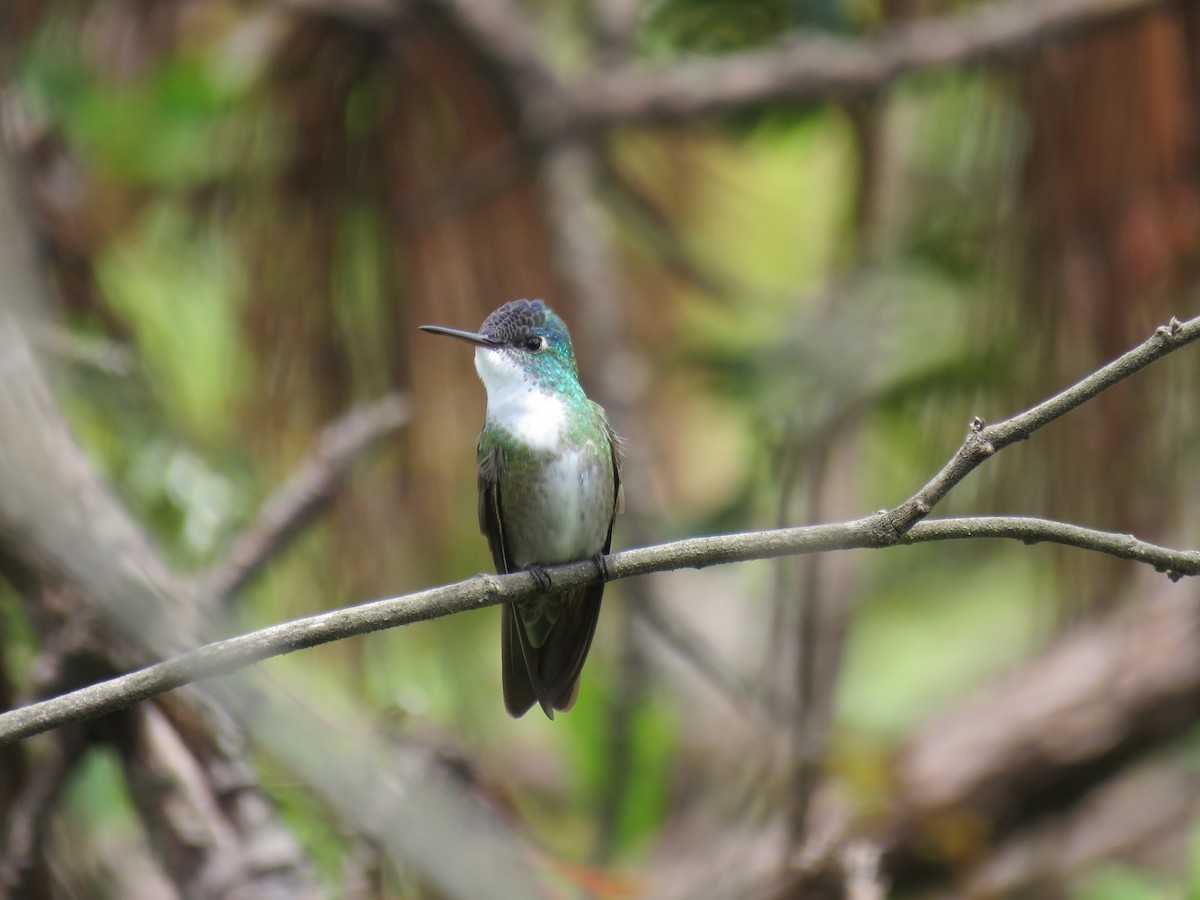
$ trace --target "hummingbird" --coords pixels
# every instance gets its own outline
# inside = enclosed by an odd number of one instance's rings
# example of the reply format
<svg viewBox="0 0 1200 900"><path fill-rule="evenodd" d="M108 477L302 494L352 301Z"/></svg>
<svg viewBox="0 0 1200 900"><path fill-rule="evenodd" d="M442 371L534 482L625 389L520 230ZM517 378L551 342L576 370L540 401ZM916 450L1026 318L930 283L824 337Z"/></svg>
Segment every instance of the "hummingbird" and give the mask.
<svg viewBox="0 0 1200 900"><path fill-rule="evenodd" d="M573 346L565 322L542 301L522 299L508 302L487 316L478 333L425 324L421 330L475 344L475 367L488 395L486 417L478 442L478 520L499 574L528 570L536 580L540 592L530 599L501 606L501 656L503 693L507 713L519 719L536 701L549 719L575 705L580 675L593 639L607 575L605 556L610 551L614 519L621 505L620 440L602 408L587 397L579 381ZM594 558L605 577L600 583L555 591L544 566Z"/></svg>

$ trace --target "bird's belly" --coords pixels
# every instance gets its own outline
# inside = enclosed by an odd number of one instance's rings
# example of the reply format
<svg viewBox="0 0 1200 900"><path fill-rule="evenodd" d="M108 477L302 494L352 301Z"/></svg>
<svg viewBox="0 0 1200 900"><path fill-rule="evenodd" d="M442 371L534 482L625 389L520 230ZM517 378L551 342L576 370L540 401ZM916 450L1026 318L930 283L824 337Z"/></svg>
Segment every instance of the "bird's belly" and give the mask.
<svg viewBox="0 0 1200 900"><path fill-rule="evenodd" d="M561 454L525 477L508 492L502 483L502 500L508 541L514 562L522 567L531 563L547 565L588 558L603 550L613 513L614 491L611 467L603 464L594 448L590 446Z"/></svg>

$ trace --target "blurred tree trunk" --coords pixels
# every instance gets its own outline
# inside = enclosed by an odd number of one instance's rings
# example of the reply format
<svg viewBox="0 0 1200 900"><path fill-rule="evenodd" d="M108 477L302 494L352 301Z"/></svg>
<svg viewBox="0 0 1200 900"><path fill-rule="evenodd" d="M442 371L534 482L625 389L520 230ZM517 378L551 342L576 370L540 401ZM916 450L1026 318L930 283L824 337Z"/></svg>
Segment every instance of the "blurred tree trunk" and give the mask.
<svg viewBox="0 0 1200 900"><path fill-rule="evenodd" d="M20 188L20 173L0 144L0 357L5 360L4 389L0 394L0 434L5 437L0 462L0 576L22 599L24 613L41 641L42 653L24 688L32 693L60 693L194 645L200 613L193 590L167 569L150 538L113 495L74 438L27 339L25 332L47 313L52 293L35 231ZM248 896L313 897L320 893L307 861L266 800L238 746L202 715L195 715L175 696L97 722L85 731L88 746L110 743L120 752L131 776L160 786L157 794L130 797L161 850L160 862L183 894L191 898ZM48 765L56 769L38 796L42 809L24 810L21 828L37 832L12 842L14 803L0 826L0 852L6 853L20 842L18 860L0 859L0 864L19 863L13 890L20 895L33 889L41 875L50 804L85 750L57 748L65 757L57 764L48 752L38 762L39 774L17 780L17 792L29 790ZM196 783L189 793L163 777L162 755L145 747L135 759L130 751L143 745L133 734L151 716L162 717L157 735L170 742L175 762L183 761ZM27 743L4 749L7 764L31 745ZM79 735L65 731L47 740L80 740ZM103 596L120 598L120 610L96 599ZM219 777L232 771L242 776L235 784ZM176 711L174 721L162 716L159 709Z"/></svg>
<svg viewBox="0 0 1200 900"><path fill-rule="evenodd" d="M1049 47L1035 59L1024 80L1032 137L1026 164L1024 202L1028 220L1028 289L1022 315L1040 344L1041 383L1064 384L1113 357L1179 310L1179 292L1195 273L1200 232L1200 158L1197 145L1196 15L1179 6L1145 13L1119 28L1103 29L1083 39ZM1110 391L1067 423L1046 430L1051 449L1042 491L1045 515L1160 538L1169 533L1175 511L1165 499L1176 495L1167 488L1178 473L1154 458L1155 427L1162 418L1162 372L1156 371ZM1075 602L1090 605L1099 586L1112 598L1111 578L1129 569L1113 562L1063 554L1067 583L1076 586Z"/></svg>
<svg viewBox="0 0 1200 900"><path fill-rule="evenodd" d="M422 13L406 19L402 31L372 31L321 18L297 18L276 45L271 75L277 99L295 136L293 153L266 195L239 207L253 269L243 316L260 375L242 416L263 455L287 458L306 445L314 428L359 399L397 387L410 389L417 407L403 449L413 456L389 488L343 501L340 512L355 523L347 532L403 530L392 547L418 549L413 557L392 554L384 568L371 544L353 538L342 543L334 560L339 584L358 596L396 588L398 578L441 576L429 561L462 559L462 546L444 546L445 537L473 527L475 481L462 473L481 422L483 401L468 353L421 337L415 326L432 321L472 328L504 300L541 296L562 308L541 201L511 105L479 59L449 25ZM374 280L359 277L365 268L378 273ZM398 507L413 513L397 518Z"/></svg>

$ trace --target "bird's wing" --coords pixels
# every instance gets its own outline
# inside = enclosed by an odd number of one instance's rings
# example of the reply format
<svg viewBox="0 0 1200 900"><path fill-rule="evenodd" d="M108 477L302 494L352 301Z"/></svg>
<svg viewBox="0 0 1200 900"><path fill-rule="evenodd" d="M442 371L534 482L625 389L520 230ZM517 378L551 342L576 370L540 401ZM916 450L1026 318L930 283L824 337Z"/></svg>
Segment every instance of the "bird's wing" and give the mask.
<svg viewBox="0 0 1200 900"><path fill-rule="evenodd" d="M605 430L608 440L613 472L613 512L603 550L605 554L610 553L613 527L616 516L624 511L624 493L621 475L621 452L623 441L609 422L605 419Z"/></svg>
<svg viewBox="0 0 1200 900"><path fill-rule="evenodd" d="M502 460L500 447L486 446L481 442L478 457L479 466L478 487L478 520L481 533L487 538L497 573L505 574L511 571L509 564L510 555L507 549L501 513L499 474Z"/></svg>
<svg viewBox="0 0 1200 900"><path fill-rule="evenodd" d="M526 659L526 642L518 614L511 604L504 603L501 610L501 634L502 682L505 705L510 716L520 717L539 699L530 675L530 669ZM507 547L503 523L499 474L502 461L500 447L486 446L481 442L479 449L478 514L480 530L487 539L497 572L502 574L514 571L510 566L511 555Z"/></svg>

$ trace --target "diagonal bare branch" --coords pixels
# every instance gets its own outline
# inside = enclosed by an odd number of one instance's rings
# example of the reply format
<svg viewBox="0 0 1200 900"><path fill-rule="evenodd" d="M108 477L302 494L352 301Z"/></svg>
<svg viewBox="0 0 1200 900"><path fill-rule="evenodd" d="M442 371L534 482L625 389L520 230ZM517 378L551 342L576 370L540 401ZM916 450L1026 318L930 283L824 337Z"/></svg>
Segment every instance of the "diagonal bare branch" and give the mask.
<svg viewBox="0 0 1200 900"><path fill-rule="evenodd" d="M1200 337L1200 316L1182 324L1174 318L1166 325L1160 327L1145 342L1053 397L1015 416L989 426L980 418L975 419L963 444L941 471L914 495L891 514L891 521L899 534L903 534L912 524L925 516L958 483L985 460L1011 444L1028 438L1033 432L1057 419L1160 358L1167 353Z"/></svg>
<svg viewBox="0 0 1200 900"><path fill-rule="evenodd" d="M265 503L256 522L235 540L224 560L212 570L200 577L198 595L213 604L225 603L232 597L311 520L321 506L330 499L362 452L377 441L405 426L411 415L411 405L404 396L391 394L378 400L357 406L325 428L315 448L288 479Z"/></svg>
<svg viewBox="0 0 1200 900"><path fill-rule="evenodd" d="M1144 343L1049 400L995 425L985 427L979 419L961 448L937 476L898 508L849 522L688 539L614 554L608 558L607 571L611 580L663 571L834 550L875 548L953 539L1006 538L1029 543L1058 543L1148 564L1174 578L1200 575L1200 551L1173 550L1119 534L1035 518L979 517L919 522L929 509L980 462L1176 349L1200 337L1199 316L1182 324L1173 318ZM430 619L471 609L530 598L539 588L528 572L503 576L483 575L459 583L312 616L207 645L123 676L0 715L0 745L51 729L121 709L184 684L229 673L270 657L347 637ZM559 588L581 586L600 576L591 560L548 569Z"/></svg>
<svg viewBox="0 0 1200 900"><path fill-rule="evenodd" d="M358 635L532 597L540 589L532 574L521 572L508 575L482 575L450 585L319 614L215 642L129 674L0 715L0 745L68 724L116 711L185 684L230 673L272 657ZM797 554L894 546L886 512L848 522L688 539L614 554L607 558L608 576L612 580L683 568L696 568ZM1151 565L1173 577L1200 575L1200 551L1171 550L1124 535L1034 518L1008 517L979 517L919 522L903 537L906 544L956 539L1007 538L1029 543L1061 543ZM591 560L546 568L558 588L576 587L592 582L600 575Z"/></svg>

